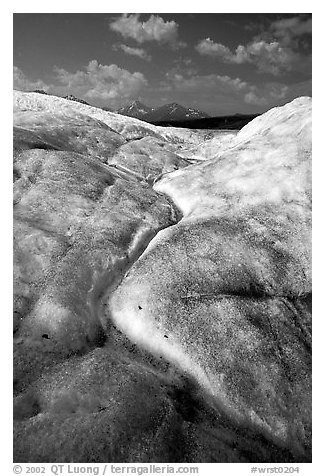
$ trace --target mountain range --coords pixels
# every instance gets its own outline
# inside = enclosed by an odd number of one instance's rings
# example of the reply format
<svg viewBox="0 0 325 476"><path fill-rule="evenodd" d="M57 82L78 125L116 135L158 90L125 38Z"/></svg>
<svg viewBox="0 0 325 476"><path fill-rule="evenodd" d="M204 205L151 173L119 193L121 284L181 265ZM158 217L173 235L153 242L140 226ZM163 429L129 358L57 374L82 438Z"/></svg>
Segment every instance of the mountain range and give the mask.
<svg viewBox="0 0 325 476"><path fill-rule="evenodd" d="M187 108L175 102L154 108L148 106L139 101L135 101L130 104L119 109L116 112L120 114L150 122L173 121L181 121L186 120L201 119L210 117L207 113L191 108Z"/></svg>
<svg viewBox="0 0 325 476"><path fill-rule="evenodd" d="M198 119L209 118L210 116L204 112L191 108L187 108L174 102L155 108L150 107L137 100L130 103L130 104L116 110L106 107L102 107L100 108L106 111L115 112L126 116L135 118L149 122L176 121L180 121ZM65 99L87 105L91 105L89 103L71 94L62 97ZM33 91L41 94L48 94L42 90L35 90Z"/></svg>

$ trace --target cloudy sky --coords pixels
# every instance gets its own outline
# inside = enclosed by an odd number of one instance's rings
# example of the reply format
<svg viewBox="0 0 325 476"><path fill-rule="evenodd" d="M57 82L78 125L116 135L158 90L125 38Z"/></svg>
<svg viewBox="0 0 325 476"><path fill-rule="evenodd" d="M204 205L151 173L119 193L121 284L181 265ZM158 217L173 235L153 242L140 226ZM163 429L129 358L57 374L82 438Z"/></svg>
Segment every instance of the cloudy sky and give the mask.
<svg viewBox="0 0 325 476"><path fill-rule="evenodd" d="M51 94L63 95L73 94L94 105L116 108L138 99L150 106L157 106L172 102L199 109L213 115L261 112L273 106L283 104L298 96L311 94L311 14L233 14L204 13L160 14L21 14L15 13L14 18L14 88L27 91L41 88Z"/></svg>

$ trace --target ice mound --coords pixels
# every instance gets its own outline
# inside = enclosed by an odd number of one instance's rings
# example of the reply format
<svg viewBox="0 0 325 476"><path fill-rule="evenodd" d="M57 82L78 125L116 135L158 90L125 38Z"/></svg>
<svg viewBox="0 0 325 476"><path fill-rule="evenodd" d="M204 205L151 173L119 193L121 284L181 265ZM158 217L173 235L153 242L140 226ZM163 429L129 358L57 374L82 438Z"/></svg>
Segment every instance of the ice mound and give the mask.
<svg viewBox="0 0 325 476"><path fill-rule="evenodd" d="M94 341L100 327L95 307L98 297L109 281L113 282L136 253L142 252L142 240L146 241L150 235L173 222L173 212L168 202L160 197L148 187L125 179L121 179L93 158L63 151L47 151L36 149L23 152L16 157L15 168L17 179L15 183L15 256L16 296L18 304L15 315L23 317L22 323L26 334L40 337L44 334L61 344L70 342L73 349ZM30 312L26 314L26 305ZM20 303L24 310L19 308Z"/></svg>
<svg viewBox="0 0 325 476"><path fill-rule="evenodd" d="M105 162L112 156L119 147L126 142L124 138L105 124L101 122L83 114L68 115L57 112L43 112L25 111L14 114L14 142L17 149L26 148L36 148L30 141L36 137L45 143L44 148L74 152L94 156ZM43 148L40 144L38 148ZM31 138L28 138L28 133Z"/></svg>

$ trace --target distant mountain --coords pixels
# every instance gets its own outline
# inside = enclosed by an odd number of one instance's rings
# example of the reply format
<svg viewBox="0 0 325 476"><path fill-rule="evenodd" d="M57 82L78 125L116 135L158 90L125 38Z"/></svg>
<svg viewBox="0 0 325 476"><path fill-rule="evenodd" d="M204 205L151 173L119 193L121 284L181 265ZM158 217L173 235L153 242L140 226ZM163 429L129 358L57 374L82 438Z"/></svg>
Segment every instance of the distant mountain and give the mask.
<svg viewBox="0 0 325 476"><path fill-rule="evenodd" d="M64 100L65 99L81 103L86 105L90 105L90 104L83 100L78 98L73 95L66 95L68 96L64 96Z"/></svg>
<svg viewBox="0 0 325 476"><path fill-rule="evenodd" d="M150 115L154 110L155 109L148 106L139 101L133 101L132 103L128 105L117 110L116 112L120 114L139 119L143 120L147 120L148 115Z"/></svg>
<svg viewBox="0 0 325 476"><path fill-rule="evenodd" d="M175 102L155 108L150 107L139 101L135 101L128 105L115 111L120 114L139 119L158 126L169 126L190 128L199 129L207 129L216 130L218 129L239 130L259 114L249 114L249 115L238 113L227 116L212 117L202 111L191 108L187 108Z"/></svg>
<svg viewBox="0 0 325 476"><path fill-rule="evenodd" d="M116 111L120 114L144 120L147 122L174 121L190 120L195 119L200 119L209 117L207 113L191 108L186 108L176 103L167 104L157 108L152 108L138 101L134 101L129 105L122 108Z"/></svg>
<svg viewBox="0 0 325 476"><path fill-rule="evenodd" d="M171 103L157 108L151 113L147 116L146 120L149 122L172 121L178 121L187 120L200 119L209 117L209 115L201 111L191 108L186 108L176 103Z"/></svg>

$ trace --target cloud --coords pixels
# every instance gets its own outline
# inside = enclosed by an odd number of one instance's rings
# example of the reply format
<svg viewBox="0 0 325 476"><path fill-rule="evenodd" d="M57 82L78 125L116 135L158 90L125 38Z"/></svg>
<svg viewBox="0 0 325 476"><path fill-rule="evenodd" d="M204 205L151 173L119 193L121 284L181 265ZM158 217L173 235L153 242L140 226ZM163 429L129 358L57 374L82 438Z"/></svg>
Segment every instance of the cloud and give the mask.
<svg viewBox="0 0 325 476"><path fill-rule="evenodd" d="M121 49L125 54L136 56L147 61L151 61L151 57L144 49L131 47L127 45L123 44L115 44L117 45L113 45L113 49L116 50Z"/></svg>
<svg viewBox="0 0 325 476"><path fill-rule="evenodd" d="M227 61L231 60L233 54L232 54L230 49L222 44L213 42L210 38L206 38L206 39L200 41L195 48L202 55L207 55L215 57L219 57L224 60Z"/></svg>
<svg viewBox="0 0 325 476"><path fill-rule="evenodd" d="M14 89L25 91L32 91L37 89L41 89L49 93L60 96L64 96L71 93L82 99L90 100L92 105L118 107L128 99L138 97L141 90L148 85L147 80L143 74L139 72L133 73L114 64L108 65L102 65L96 60L92 60L83 70L79 70L75 72L70 72L62 68L54 67L55 76L51 84L47 84L40 80L33 81L28 78L20 68L14 66L13 70L14 84Z"/></svg>
<svg viewBox="0 0 325 476"><path fill-rule="evenodd" d="M281 39L281 41L288 45L291 44L294 39L303 35L312 33L312 18L295 17L291 17L293 18L283 19L273 22L270 27L270 30L274 36Z"/></svg>
<svg viewBox="0 0 325 476"><path fill-rule="evenodd" d="M192 59L187 57L182 57L181 55L177 55L176 57L172 59L169 63L170 67L169 71L164 74L171 75L176 74L180 74L187 77L190 76L194 76L198 74L199 73L199 69L194 64Z"/></svg>
<svg viewBox="0 0 325 476"><path fill-rule="evenodd" d="M161 17L157 15L151 15L147 21L141 22L140 20L140 14L123 14L110 23L110 29L120 34L125 38L131 38L141 44L147 42L155 41L159 43L163 43L168 44L174 47L186 45L178 40L178 24L174 21L166 21Z"/></svg>
<svg viewBox="0 0 325 476"><path fill-rule="evenodd" d="M279 101L284 100L283 102L287 102L287 97L290 89L287 85L280 83L274 83L271 82L264 85L259 87L251 86L250 91L245 94L244 99L246 103L258 106L276 105Z"/></svg>
<svg viewBox="0 0 325 476"><path fill-rule="evenodd" d="M295 62L298 60L298 55L290 49L282 46L279 42L275 41L269 43L262 40L260 41L255 41L246 46L239 46L236 51L236 55L240 54L247 62L255 64L260 72L270 73L276 76L283 72L291 71Z"/></svg>
<svg viewBox="0 0 325 476"><path fill-rule="evenodd" d="M96 103L102 104L103 102L114 107L123 102L123 100L137 96L143 87L147 85L147 81L144 75L139 72L132 73L127 70L121 68L114 64L108 65L102 65L96 60L91 60L83 71L79 70L74 73L71 73L61 68L55 68L58 81L76 95L91 99Z"/></svg>
<svg viewBox="0 0 325 476"><path fill-rule="evenodd" d="M195 48L202 55L207 55L218 58L225 63L239 64L250 63L255 65L260 72L270 73L274 75L278 75L282 72L291 70L293 63L297 60L297 56L293 51L288 48L282 47L278 41L267 42L263 40L258 41L254 41L245 46L239 45L234 52L224 45L219 43L215 43L209 38L200 41Z"/></svg>
<svg viewBox="0 0 325 476"><path fill-rule="evenodd" d="M21 69L15 66L13 68L13 85L14 89L20 90L23 91L32 91L37 89L39 90L43 90L47 92L49 90L50 86L45 83L41 80L39 79L35 81L28 79Z"/></svg>
<svg viewBox="0 0 325 476"><path fill-rule="evenodd" d="M167 82L163 83L166 86L178 90L191 93L195 91L211 96L212 91L213 92L218 94L227 92L231 94L247 89L250 86L239 78L232 78L226 75L211 74L207 75L194 75L189 77L185 77L181 74L173 72L167 72L166 76Z"/></svg>
<svg viewBox="0 0 325 476"><path fill-rule="evenodd" d="M268 73L276 76L291 71L310 72L311 62L311 55L307 54L302 54L299 48L301 46L307 50L306 43L301 42L296 39L311 33L311 18L291 17L293 18L279 20L272 23L268 31L264 32L260 36L256 36L251 42L246 45L240 45L233 51L227 46L207 38L199 41L195 48L201 55L207 55L229 64L242 64L246 63L255 65L260 73Z"/></svg>
<svg viewBox="0 0 325 476"><path fill-rule="evenodd" d="M205 75L200 75L198 74L187 77L183 74L178 73L174 71L171 71L166 74L165 79L161 84L161 91L168 91L172 93L181 94L187 96L189 102L195 99L206 101L211 105L211 101L216 104L228 102L230 103L237 102L243 98L243 94L248 91L250 87L248 83L238 78L232 78L226 75L211 74Z"/></svg>
<svg viewBox="0 0 325 476"><path fill-rule="evenodd" d="M249 104L261 106L265 106L267 103L267 102L266 98L262 96L258 96L254 91L249 91L249 92L245 94L244 99L245 102Z"/></svg>

